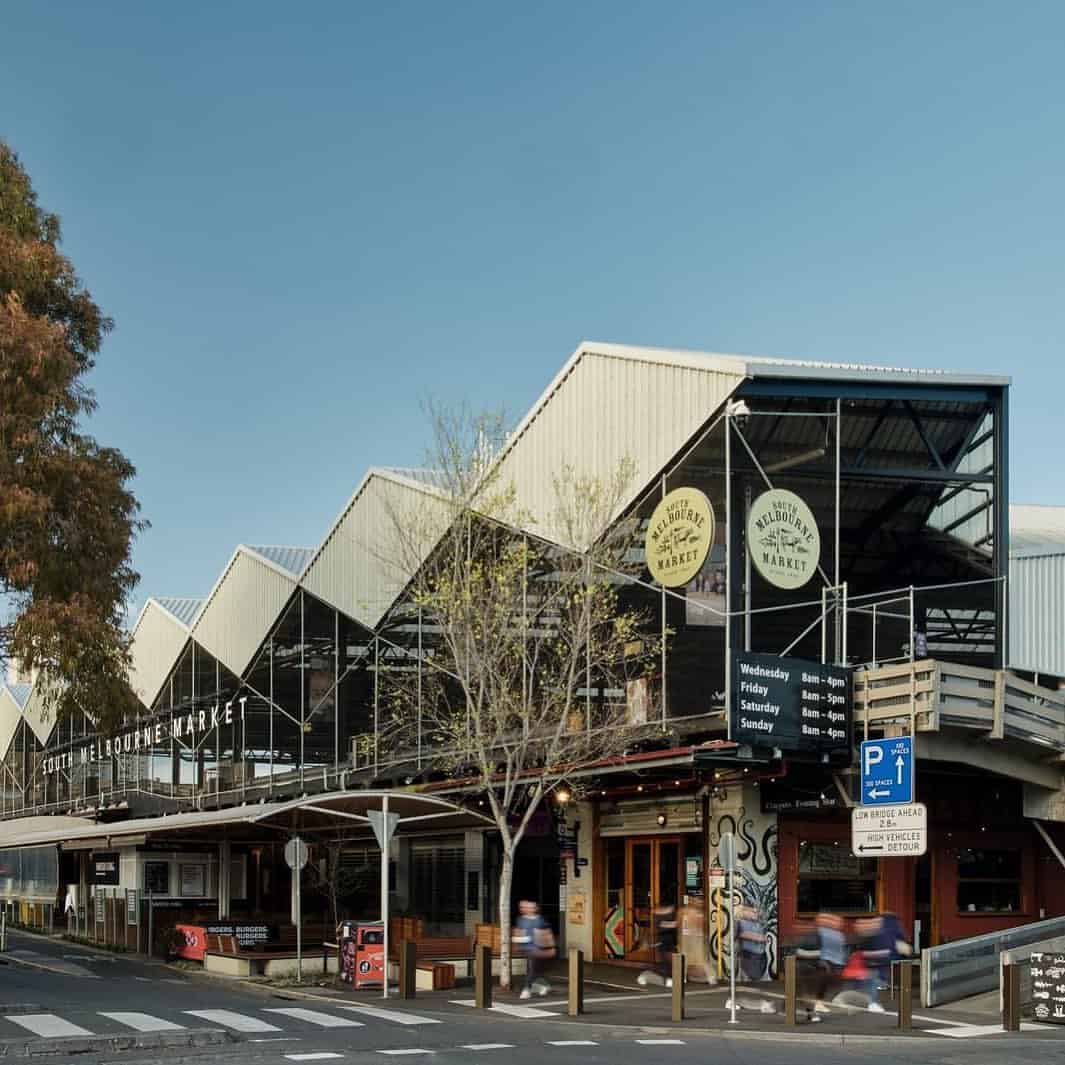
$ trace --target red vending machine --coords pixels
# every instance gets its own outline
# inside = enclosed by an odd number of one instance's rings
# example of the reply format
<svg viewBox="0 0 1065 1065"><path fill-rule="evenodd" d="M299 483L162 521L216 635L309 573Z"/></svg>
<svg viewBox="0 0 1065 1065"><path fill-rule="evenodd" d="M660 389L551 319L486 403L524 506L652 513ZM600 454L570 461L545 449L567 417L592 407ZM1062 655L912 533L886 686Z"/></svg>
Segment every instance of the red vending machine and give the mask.
<svg viewBox="0 0 1065 1065"><path fill-rule="evenodd" d="M384 930L381 922L375 923L359 923L355 925L355 969L353 982L355 987L382 987L386 972L384 953Z"/></svg>

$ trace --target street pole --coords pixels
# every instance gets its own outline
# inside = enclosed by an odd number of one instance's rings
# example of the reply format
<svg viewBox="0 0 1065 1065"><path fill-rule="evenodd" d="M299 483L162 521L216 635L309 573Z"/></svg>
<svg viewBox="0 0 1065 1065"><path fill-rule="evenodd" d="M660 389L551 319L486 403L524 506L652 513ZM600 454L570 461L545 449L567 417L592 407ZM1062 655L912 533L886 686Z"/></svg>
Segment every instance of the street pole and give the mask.
<svg viewBox="0 0 1065 1065"><path fill-rule="evenodd" d="M729 900L730 910L730 942L729 946L730 966L730 1024L736 1024L735 952L736 939L735 922L735 901L734 878L735 846L734 840L728 851Z"/></svg>
<svg viewBox="0 0 1065 1065"><path fill-rule="evenodd" d="M297 918L296 925L297 949L297 982L302 985L302 915L301 892L302 866L298 860L296 866L293 870L292 874L295 879L294 885L296 914Z"/></svg>
<svg viewBox="0 0 1065 1065"><path fill-rule="evenodd" d="M381 905L383 932L383 998L388 999L389 955L389 891L388 876L390 840L386 840L381 846L381 866L380 875ZM388 808L389 798L386 792L382 799L383 824L388 825Z"/></svg>

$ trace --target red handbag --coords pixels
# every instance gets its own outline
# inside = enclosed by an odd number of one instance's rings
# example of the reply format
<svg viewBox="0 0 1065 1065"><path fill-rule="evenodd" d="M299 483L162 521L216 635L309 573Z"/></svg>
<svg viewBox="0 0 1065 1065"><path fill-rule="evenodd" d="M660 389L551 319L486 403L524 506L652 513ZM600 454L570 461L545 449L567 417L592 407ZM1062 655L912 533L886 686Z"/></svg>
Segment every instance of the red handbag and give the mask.
<svg viewBox="0 0 1065 1065"><path fill-rule="evenodd" d="M869 971L865 963L862 951L854 951L850 956L841 974L841 978L849 980L863 980L869 977Z"/></svg>

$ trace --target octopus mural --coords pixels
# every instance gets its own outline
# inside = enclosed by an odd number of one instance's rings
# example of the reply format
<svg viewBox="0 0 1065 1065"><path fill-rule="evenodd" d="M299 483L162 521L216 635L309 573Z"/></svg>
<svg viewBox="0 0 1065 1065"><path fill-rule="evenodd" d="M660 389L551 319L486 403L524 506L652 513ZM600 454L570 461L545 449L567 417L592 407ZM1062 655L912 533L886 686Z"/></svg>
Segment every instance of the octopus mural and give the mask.
<svg viewBox="0 0 1065 1065"><path fill-rule="evenodd" d="M768 938L763 979L776 978L779 953L779 932L777 891L778 857L776 815L761 813L757 788L744 787L734 801L713 801L708 838L711 859L716 853L724 833L734 833L736 844L736 879L730 900L728 886L712 889L710 899L709 947L711 963L716 966L719 957L724 959L726 967L732 938L731 915L733 901L737 910L744 905L755 910ZM720 911L720 928L714 919Z"/></svg>

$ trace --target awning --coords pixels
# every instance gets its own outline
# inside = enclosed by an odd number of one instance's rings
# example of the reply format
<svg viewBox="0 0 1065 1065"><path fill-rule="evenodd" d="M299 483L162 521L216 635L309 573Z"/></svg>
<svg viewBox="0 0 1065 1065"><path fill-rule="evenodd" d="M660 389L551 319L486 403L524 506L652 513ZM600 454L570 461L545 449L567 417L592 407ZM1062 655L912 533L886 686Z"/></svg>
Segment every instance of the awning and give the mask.
<svg viewBox="0 0 1065 1065"><path fill-rule="evenodd" d="M389 811L399 816L396 834L408 834L422 830L449 831L493 827L492 819L440 797L400 791L358 791L321 794L283 802L247 804L223 809L189 812L109 823L92 822L82 818L37 816L0 823L0 848L56 844L67 850L82 850L95 846L137 845L151 838L199 833L206 829L216 831L221 840L235 826L256 827L266 833L275 832L282 837L299 834L311 836L344 832L345 837L373 836L367 812L382 810L386 797Z"/></svg>

